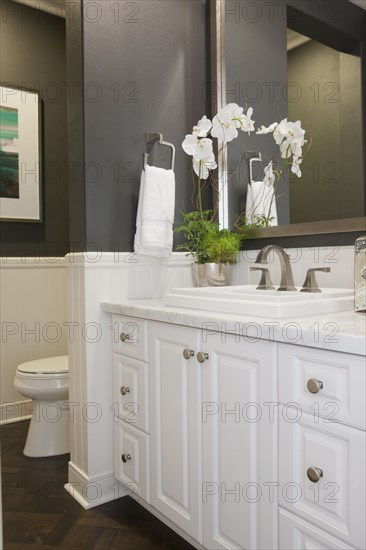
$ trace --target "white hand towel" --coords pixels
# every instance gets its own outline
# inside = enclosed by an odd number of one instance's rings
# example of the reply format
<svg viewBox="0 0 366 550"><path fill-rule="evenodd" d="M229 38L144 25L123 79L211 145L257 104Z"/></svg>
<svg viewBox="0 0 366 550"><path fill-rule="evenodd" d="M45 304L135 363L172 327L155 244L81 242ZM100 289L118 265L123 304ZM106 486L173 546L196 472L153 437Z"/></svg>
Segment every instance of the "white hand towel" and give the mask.
<svg viewBox="0 0 366 550"><path fill-rule="evenodd" d="M269 226L277 226L278 224L276 202L275 196L273 198L274 190L273 186L268 187L263 181L255 181L248 184L246 204L246 216L249 223L256 223L255 216L265 216L273 219L269 222ZM272 206L269 213L270 204Z"/></svg>
<svg viewBox="0 0 366 550"><path fill-rule="evenodd" d="M173 171L160 168L152 167L147 165L141 176L140 190L136 226L136 232L134 249L136 253L159 257L169 256L172 252L173 240L173 229L175 202L175 176Z"/></svg>

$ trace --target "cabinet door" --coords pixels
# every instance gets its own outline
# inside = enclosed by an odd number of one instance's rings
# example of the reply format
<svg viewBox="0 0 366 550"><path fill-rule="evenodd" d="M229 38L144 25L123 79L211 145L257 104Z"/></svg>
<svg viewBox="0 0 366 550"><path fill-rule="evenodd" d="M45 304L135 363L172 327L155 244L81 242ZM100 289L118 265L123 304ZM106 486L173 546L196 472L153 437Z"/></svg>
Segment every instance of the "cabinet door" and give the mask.
<svg viewBox="0 0 366 550"><path fill-rule="evenodd" d="M145 501L149 502L149 490L150 486L149 479L149 436L140 430L135 429L131 426L120 420L114 427L115 433L115 450L114 454L115 458L115 477L124 484L132 494L139 494Z"/></svg>
<svg viewBox="0 0 366 550"><path fill-rule="evenodd" d="M279 513L279 548L282 550L315 550L353 550L353 548L340 540L299 518L280 508Z"/></svg>
<svg viewBox="0 0 366 550"><path fill-rule="evenodd" d="M289 408L280 410L279 431L279 461L280 503L285 508L303 518L312 524L353 546L360 548L366 548L365 525L366 510L365 473L365 432L341 424L325 422L325 418L316 423L311 415L299 412L293 417Z"/></svg>
<svg viewBox="0 0 366 550"><path fill-rule="evenodd" d="M151 504L173 522L196 540L201 541L201 473L202 469L201 454L200 408L201 396L201 370L194 356L186 360L182 354L185 349L197 352L197 330L157 323L150 323L149 328L149 370L151 404L150 413L151 454Z"/></svg>
<svg viewBox="0 0 366 550"><path fill-rule="evenodd" d="M113 388L115 412L123 420L148 433L149 431L148 406L148 367L147 363L116 354L113 355Z"/></svg>
<svg viewBox="0 0 366 550"><path fill-rule="evenodd" d="M202 383L203 477L202 492L204 527L204 547L211 549L267 549L276 548L277 505L274 488L276 477L276 429L277 423L275 385L276 377L274 343L262 341L251 342L223 333L209 336L207 343L203 340L200 347L210 357L202 366Z"/></svg>

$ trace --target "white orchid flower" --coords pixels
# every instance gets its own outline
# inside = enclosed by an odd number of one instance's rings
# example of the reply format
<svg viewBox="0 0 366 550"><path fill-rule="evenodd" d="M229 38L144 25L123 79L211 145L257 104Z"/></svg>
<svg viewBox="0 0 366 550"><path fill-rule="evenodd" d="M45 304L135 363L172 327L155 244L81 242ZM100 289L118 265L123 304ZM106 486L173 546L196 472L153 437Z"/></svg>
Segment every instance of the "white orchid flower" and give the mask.
<svg viewBox="0 0 366 550"><path fill-rule="evenodd" d="M193 129L192 133L194 136L202 138L202 137L206 137L207 135L210 131L212 127L212 123L210 119L208 119L205 114L205 116L197 123L197 125L193 127Z"/></svg>
<svg viewBox="0 0 366 550"><path fill-rule="evenodd" d="M209 171L217 168L217 162L216 164L214 153L213 153L209 157L201 160L193 159L193 167L195 172L197 176L204 180L207 179L209 175Z"/></svg>
<svg viewBox="0 0 366 550"><path fill-rule="evenodd" d="M300 158L294 155L292 163L291 172L293 173L300 178L302 175L301 169L300 166L302 162L302 158Z"/></svg>
<svg viewBox="0 0 366 550"><path fill-rule="evenodd" d="M198 139L195 135L190 134L186 136L186 137L182 145L183 149L188 155L192 156L199 161L203 159L208 158L213 154L213 143L211 139L207 138Z"/></svg>
<svg viewBox="0 0 366 550"><path fill-rule="evenodd" d="M286 118L281 121L274 130L274 138L276 142L280 147L283 158L287 158L293 154L296 156L301 156L301 148L305 141L304 140L305 131L301 127L301 121L294 122L296 123L290 122Z"/></svg>
<svg viewBox="0 0 366 550"><path fill-rule="evenodd" d="M253 109L251 106L247 111L246 115L244 113L239 117L241 124L240 123L240 128L243 132L247 132L250 136L250 132L255 130L254 123L254 122L251 118L253 113Z"/></svg>
<svg viewBox="0 0 366 550"><path fill-rule="evenodd" d="M198 139L198 144L193 156L195 160L199 160L198 161L206 159L211 158L214 153L213 152L213 143L211 139L207 138L203 138L199 140Z"/></svg>
<svg viewBox="0 0 366 550"><path fill-rule="evenodd" d="M257 130L256 134L264 134L273 133L278 124L276 122L270 125L271 126L266 127L263 125L261 125L260 129Z"/></svg>
<svg viewBox="0 0 366 550"><path fill-rule="evenodd" d="M265 176L264 177L263 181L266 187L272 187L276 181L276 177L273 171L273 165L272 160L264 169Z"/></svg>
<svg viewBox="0 0 366 550"><path fill-rule="evenodd" d="M193 156L196 150L199 139L198 141L197 137L192 134L189 134L185 136L185 140L183 141L182 146L183 149L188 155Z"/></svg>
<svg viewBox="0 0 366 550"><path fill-rule="evenodd" d="M235 104L229 104L219 111L219 112L213 119L213 124L211 132L212 137L217 137L222 143L228 143L237 137L238 137L238 133L237 128L240 128L241 124L240 120L235 120L240 118L243 113L243 109Z"/></svg>

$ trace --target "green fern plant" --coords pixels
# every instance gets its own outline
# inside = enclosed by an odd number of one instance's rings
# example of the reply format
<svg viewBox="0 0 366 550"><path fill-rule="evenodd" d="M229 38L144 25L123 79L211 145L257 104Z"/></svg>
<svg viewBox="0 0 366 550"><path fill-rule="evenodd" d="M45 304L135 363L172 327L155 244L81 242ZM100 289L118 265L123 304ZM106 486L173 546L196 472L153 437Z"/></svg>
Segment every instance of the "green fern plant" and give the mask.
<svg viewBox="0 0 366 550"><path fill-rule="evenodd" d="M195 263L202 264L210 262L209 255L206 246L207 239L212 238L219 232L219 223L213 220L213 210L207 210L205 211L201 211L181 212L182 220L181 224L175 229L176 234L182 232L185 240L183 244L177 246L177 250L186 251L193 256Z"/></svg>
<svg viewBox="0 0 366 550"><path fill-rule="evenodd" d="M204 245L208 258L208 262L227 264L235 264L240 250L241 241L245 238L242 234L232 232L226 229L222 230L217 230L215 234L211 234L207 235L204 241Z"/></svg>

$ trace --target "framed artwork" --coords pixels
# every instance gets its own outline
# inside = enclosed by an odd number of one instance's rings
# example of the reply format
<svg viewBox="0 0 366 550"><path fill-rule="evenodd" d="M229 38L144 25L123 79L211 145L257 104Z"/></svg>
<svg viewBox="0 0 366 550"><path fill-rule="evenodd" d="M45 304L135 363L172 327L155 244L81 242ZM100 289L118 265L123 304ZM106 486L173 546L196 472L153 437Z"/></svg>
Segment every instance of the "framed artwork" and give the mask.
<svg viewBox="0 0 366 550"><path fill-rule="evenodd" d="M0 85L0 220L16 222L42 222L42 215L41 124L41 99L37 91L14 87Z"/></svg>

